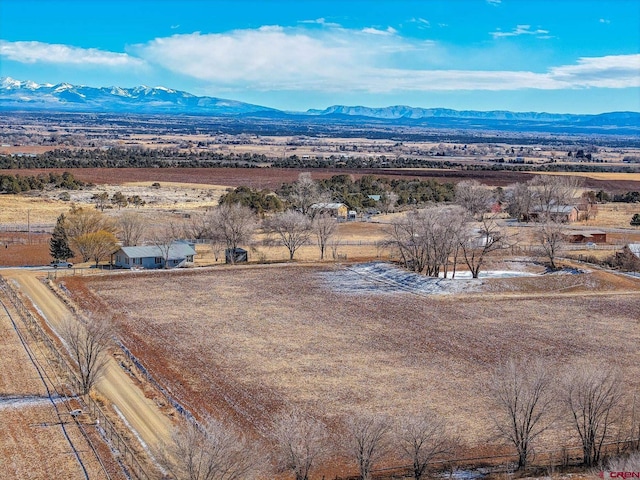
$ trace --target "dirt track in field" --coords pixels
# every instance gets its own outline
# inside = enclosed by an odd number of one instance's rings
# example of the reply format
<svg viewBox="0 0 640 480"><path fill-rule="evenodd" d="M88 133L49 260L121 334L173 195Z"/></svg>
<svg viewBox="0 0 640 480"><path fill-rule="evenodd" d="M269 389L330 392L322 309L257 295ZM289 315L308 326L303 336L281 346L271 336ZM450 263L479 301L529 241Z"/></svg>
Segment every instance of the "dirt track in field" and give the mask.
<svg viewBox="0 0 640 480"><path fill-rule="evenodd" d="M163 442L169 441L172 425L169 419L152 399L146 398L142 391L117 363L116 359L112 358L109 362L106 372L97 385L98 394L105 398L121 412L136 433L139 439L154 451ZM63 320L70 315L68 308L46 285L42 283L37 273L23 270L8 270L1 272L4 277L17 283L21 292L27 296L44 316L49 326L55 330L59 329Z"/></svg>
<svg viewBox="0 0 640 480"><path fill-rule="evenodd" d="M0 475L4 478L47 480L54 478L85 479L85 470L89 478L97 480L116 480L125 478L107 446L99 436L92 424L86 424L82 415L77 425L68 415L69 409L75 408L75 402L67 401L57 393L59 386L55 370L48 362L44 352L30 336L7 298L0 293L3 303L7 308L0 306L0 356L2 363L0 374ZM80 423L98 451L108 474L103 469L79 427ZM50 399L44 382L53 394ZM19 331L27 346L21 343Z"/></svg>

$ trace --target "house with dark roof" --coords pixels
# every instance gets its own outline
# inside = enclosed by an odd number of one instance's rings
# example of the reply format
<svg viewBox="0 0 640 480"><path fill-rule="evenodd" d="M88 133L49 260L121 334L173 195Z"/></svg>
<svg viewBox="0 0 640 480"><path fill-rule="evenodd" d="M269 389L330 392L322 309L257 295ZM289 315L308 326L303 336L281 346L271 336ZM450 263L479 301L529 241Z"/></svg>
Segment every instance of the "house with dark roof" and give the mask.
<svg viewBox="0 0 640 480"><path fill-rule="evenodd" d="M114 255L114 265L119 268L138 269L147 269L174 268L183 266L194 261L196 253L193 245L185 242L175 242L167 249L157 245L141 246L121 247Z"/></svg>

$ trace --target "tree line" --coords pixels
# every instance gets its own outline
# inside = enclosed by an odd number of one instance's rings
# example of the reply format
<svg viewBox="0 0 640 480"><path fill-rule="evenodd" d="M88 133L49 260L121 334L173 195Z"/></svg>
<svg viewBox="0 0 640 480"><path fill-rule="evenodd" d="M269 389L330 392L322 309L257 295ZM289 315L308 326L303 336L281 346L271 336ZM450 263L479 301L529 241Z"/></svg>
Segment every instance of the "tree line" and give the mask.
<svg viewBox="0 0 640 480"><path fill-rule="evenodd" d="M279 156L269 156L259 153L225 153L172 148L164 148L152 149L136 146L130 147L86 148L74 149L60 148L32 156L0 155L0 169L35 168L151 168L173 168L178 167L193 168L241 167L248 168L269 165L273 167L302 169L331 168L359 169L364 168L405 168L412 167L469 170L476 171L529 171L552 172L637 172L637 168L630 165L619 166L586 164L562 164L554 162L542 164L523 163L497 158L484 162L471 164L458 162L454 160L427 159L420 157L386 155L368 156L333 154L326 156L307 157L294 154L283 158ZM445 153L435 155L440 158L444 157Z"/></svg>
<svg viewBox="0 0 640 480"><path fill-rule="evenodd" d="M33 190L58 189L77 190L89 185L77 179L69 172L65 172L61 174L53 173L34 175L20 175L0 174L0 192L12 194L16 194Z"/></svg>
<svg viewBox="0 0 640 480"><path fill-rule="evenodd" d="M201 423L186 423L176 428L163 457L167 468L179 479L198 479L259 478L265 475L287 473L297 480L307 480L322 466L336 461L351 466L360 480L371 480L376 468L389 465L389 461L400 462L411 479L420 480L437 470L436 461L441 465L454 459L465 446L451 422L426 405L419 412L394 418L383 414L356 413L344 419L344 427L336 432L321 419L294 406L289 406L273 414L261 441L251 441L247 435L217 419L206 417ZM560 369L541 358L510 358L493 369L484 383L481 398L493 417L486 430L510 446L516 457L515 469L521 471L529 467L537 449L545 449L544 434L557 427L572 433L561 444L574 443L582 449L581 464L587 468L617 464L631 453L637 464L640 448L640 420L623 387L622 378L614 368L604 365L597 367L580 361ZM607 449L607 443L617 441L626 446L618 458Z"/></svg>

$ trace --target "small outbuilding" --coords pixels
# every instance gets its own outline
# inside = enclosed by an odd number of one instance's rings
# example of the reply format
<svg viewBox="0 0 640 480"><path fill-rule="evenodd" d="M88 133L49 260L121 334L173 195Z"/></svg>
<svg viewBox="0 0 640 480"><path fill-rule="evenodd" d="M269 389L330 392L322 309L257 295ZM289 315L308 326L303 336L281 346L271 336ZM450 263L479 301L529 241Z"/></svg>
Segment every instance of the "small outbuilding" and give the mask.
<svg viewBox="0 0 640 480"><path fill-rule="evenodd" d="M225 262L228 264L244 263L248 262L248 254L247 250L240 248L236 248L234 249L225 249Z"/></svg>
<svg viewBox="0 0 640 480"><path fill-rule="evenodd" d="M140 268L149 269L174 268L183 266L194 261L196 253L193 245L185 242L176 242L170 245L168 252L165 248L156 245L142 246L121 247L114 255L114 266L121 268Z"/></svg>
<svg viewBox="0 0 640 480"><path fill-rule="evenodd" d="M566 240L571 243L591 243L602 244L607 242L607 235L605 231L599 230L566 230L563 234Z"/></svg>

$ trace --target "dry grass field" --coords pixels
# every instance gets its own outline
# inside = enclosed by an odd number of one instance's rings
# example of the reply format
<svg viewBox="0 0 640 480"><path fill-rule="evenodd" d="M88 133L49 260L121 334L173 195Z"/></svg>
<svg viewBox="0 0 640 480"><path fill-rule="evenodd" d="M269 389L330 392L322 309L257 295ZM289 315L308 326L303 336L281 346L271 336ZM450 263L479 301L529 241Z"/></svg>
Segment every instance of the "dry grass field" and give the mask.
<svg viewBox="0 0 640 480"><path fill-rule="evenodd" d="M4 194L0 196L0 225L13 224L20 224L27 225L28 220L33 225L55 223L57 217L68 210L70 206L68 202L64 202L59 200L32 195L14 195Z"/></svg>
<svg viewBox="0 0 640 480"><path fill-rule="evenodd" d="M640 386L639 320L640 282L604 272L477 281L471 293L446 296L422 295L365 288L359 294L341 289L335 280L343 270L338 266L268 266L223 268L185 272L124 274L95 278L68 277L62 281L84 308L114 313L120 337L170 392L190 410L233 421L258 437L268 431L272 413L295 405L325 420L337 432L343 431L346 419L361 412L382 413L395 417L430 406L446 417L464 442L466 453L494 451L501 448L493 435L492 412L482 386L492 368L512 356L541 356L553 363L555 371L565 371L573 361L582 360L597 365L613 365L620 369L629 398ZM567 436L564 422L557 422L545 439L548 449L577 443Z"/></svg>
<svg viewBox="0 0 640 480"><path fill-rule="evenodd" d="M59 417L47 396L47 391L10 322L3 308L0 312L0 357L2 361L0 372L0 422L2 434L0 438L0 470L2 478L19 479L84 478L82 467L74 455L62 429L61 421L67 424L66 430L72 443L78 451L89 478L114 480L123 478L123 474L115 469L109 450L102 442L92 426L86 426L110 471L108 476L102 469L82 434L68 415ZM41 364L46 364L38 349L34 349L34 353ZM59 411L67 411L58 397Z"/></svg>
<svg viewBox="0 0 640 480"><path fill-rule="evenodd" d="M590 178L590 179L606 181L629 181L640 182L640 173L607 172L529 172L530 174L541 175L549 175L572 176Z"/></svg>

